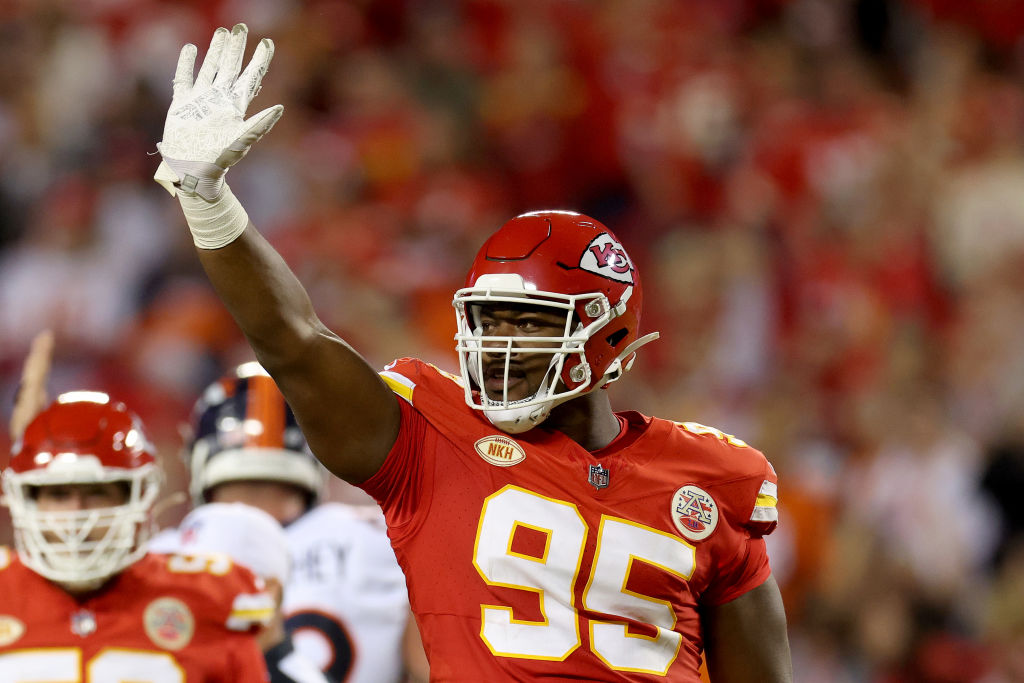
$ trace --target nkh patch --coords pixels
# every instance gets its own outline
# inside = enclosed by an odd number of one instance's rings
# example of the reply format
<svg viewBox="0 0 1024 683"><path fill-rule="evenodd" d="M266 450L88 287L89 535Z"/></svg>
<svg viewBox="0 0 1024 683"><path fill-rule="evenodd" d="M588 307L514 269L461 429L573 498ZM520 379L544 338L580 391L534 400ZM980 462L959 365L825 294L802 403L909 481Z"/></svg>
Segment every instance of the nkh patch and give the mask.
<svg viewBox="0 0 1024 683"><path fill-rule="evenodd" d="M527 457L524 450L515 440L503 435L492 435L475 441L474 447L478 455L490 464L501 467L507 467L515 465L523 461Z"/></svg>
<svg viewBox="0 0 1024 683"><path fill-rule="evenodd" d="M716 503L710 495L702 489L694 485L684 485L676 491L672 499L670 512L675 526L684 537L693 541L702 541L712 534L718 523L719 515Z"/></svg>
<svg viewBox="0 0 1024 683"><path fill-rule="evenodd" d="M599 464L589 466L588 482L596 488L601 489L608 487L610 480L610 471Z"/></svg>

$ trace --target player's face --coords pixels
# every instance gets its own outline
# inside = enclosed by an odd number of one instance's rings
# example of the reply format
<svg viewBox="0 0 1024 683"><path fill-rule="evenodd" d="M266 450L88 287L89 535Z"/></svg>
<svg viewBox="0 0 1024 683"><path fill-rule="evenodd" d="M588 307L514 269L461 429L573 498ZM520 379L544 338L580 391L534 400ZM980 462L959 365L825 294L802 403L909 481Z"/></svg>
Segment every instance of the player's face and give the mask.
<svg viewBox="0 0 1024 683"><path fill-rule="evenodd" d="M36 505L38 510L45 512L77 511L113 507L126 504L128 495L123 485L115 482L99 482L97 483L48 485L39 487L36 494Z"/></svg>
<svg viewBox="0 0 1024 683"><path fill-rule="evenodd" d="M254 480L240 480L221 483L210 490L207 495L209 501L219 503L241 503L261 509L269 514L282 524L286 524L296 519L306 511L307 494L301 489L293 485L279 482Z"/></svg>
<svg viewBox="0 0 1024 683"><path fill-rule="evenodd" d="M41 513L72 513L121 506L127 502L129 494L125 484L117 482L99 482L95 483L65 484L39 486L35 494L36 507ZM94 541L101 539L108 532L108 524L97 524L88 531L87 540ZM56 535L48 531L43 534L51 542L58 540Z"/></svg>
<svg viewBox="0 0 1024 683"><path fill-rule="evenodd" d="M516 353L516 349L551 347L553 342L530 341L531 338L560 337L565 334L565 313L535 306L502 304L482 307L479 319L482 337L514 337L512 352L508 362L508 400L513 401L524 399L534 395L538 390L549 366L552 356L546 353ZM501 353L483 353L482 388L490 399L502 400L505 387L506 343L497 341L489 345L503 349ZM484 348L489 346L485 340Z"/></svg>

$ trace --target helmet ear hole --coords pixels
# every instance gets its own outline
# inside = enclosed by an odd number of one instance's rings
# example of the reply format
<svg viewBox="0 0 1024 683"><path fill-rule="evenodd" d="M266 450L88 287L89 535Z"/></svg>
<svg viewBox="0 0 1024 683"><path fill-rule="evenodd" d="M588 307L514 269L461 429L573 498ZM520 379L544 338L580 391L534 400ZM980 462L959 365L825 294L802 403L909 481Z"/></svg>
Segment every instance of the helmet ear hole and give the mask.
<svg viewBox="0 0 1024 683"><path fill-rule="evenodd" d="M614 348L625 339L629 332L626 328L620 328L620 329L607 336L606 340L609 345Z"/></svg>

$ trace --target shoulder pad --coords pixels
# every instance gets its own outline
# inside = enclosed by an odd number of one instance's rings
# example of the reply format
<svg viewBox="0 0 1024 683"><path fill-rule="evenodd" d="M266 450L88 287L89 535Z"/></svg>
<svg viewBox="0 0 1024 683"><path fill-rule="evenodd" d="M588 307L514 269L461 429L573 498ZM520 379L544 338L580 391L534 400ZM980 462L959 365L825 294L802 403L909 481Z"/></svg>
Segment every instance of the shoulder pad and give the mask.
<svg viewBox="0 0 1024 683"><path fill-rule="evenodd" d="M751 448L744 441L736 437L726 433L714 427L707 426L696 422L674 422L677 426L687 433L698 436L710 435L721 441L737 448Z"/></svg>
<svg viewBox="0 0 1024 683"><path fill-rule="evenodd" d="M384 370L379 373L381 377L394 393L411 403L417 385L423 381L442 378L462 387L462 380L457 376L421 360L407 357L398 359L385 366Z"/></svg>
<svg viewBox="0 0 1024 683"><path fill-rule="evenodd" d="M777 477L774 469L763 453L751 447L742 440L718 429L694 422L676 422L677 427L686 433L707 439L707 443L727 450L726 457L729 463L728 470L735 476L740 477L758 487L755 495L750 488L745 495L746 504L751 506L751 515L743 524L755 537L770 534L775 528L778 521L778 502ZM750 501L750 495L754 495L754 500Z"/></svg>
<svg viewBox="0 0 1024 683"><path fill-rule="evenodd" d="M271 595L264 590L264 582L247 568L233 562L229 556L218 553L182 554L177 553L163 556L167 560L164 565L169 573L177 576L176 581L185 580L198 599L211 607L210 616L231 630L240 631L249 631L268 623L275 613L276 605ZM162 557L158 553L154 557Z"/></svg>

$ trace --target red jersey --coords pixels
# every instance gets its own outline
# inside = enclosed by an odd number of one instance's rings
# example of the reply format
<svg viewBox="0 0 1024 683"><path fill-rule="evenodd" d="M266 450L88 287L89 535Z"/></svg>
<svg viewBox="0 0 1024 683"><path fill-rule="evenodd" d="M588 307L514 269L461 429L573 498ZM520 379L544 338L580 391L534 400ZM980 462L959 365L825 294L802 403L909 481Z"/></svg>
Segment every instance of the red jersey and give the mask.
<svg viewBox="0 0 1024 683"><path fill-rule="evenodd" d="M698 609L727 602L760 585L770 574L763 536L776 527L776 475L762 453L717 430L692 423L676 423L629 412L618 414L625 427L616 441L591 454L560 432L540 426L518 436L499 432L480 412L467 407L459 379L420 361L405 358L388 366L381 376L401 398L402 422L399 437L380 471L361 486L382 505L397 558L406 573L411 602L430 661L432 679L445 681L550 680L631 681L650 680L697 681L703 643Z"/></svg>
<svg viewBox="0 0 1024 683"><path fill-rule="evenodd" d="M252 631L269 620L274 610L273 601L253 574L224 558L148 554L116 576L99 592L81 601L23 565L14 553L0 546L0 676L4 683L34 683L38 681L79 681L83 683L241 683L262 683L267 680L265 662Z"/></svg>

